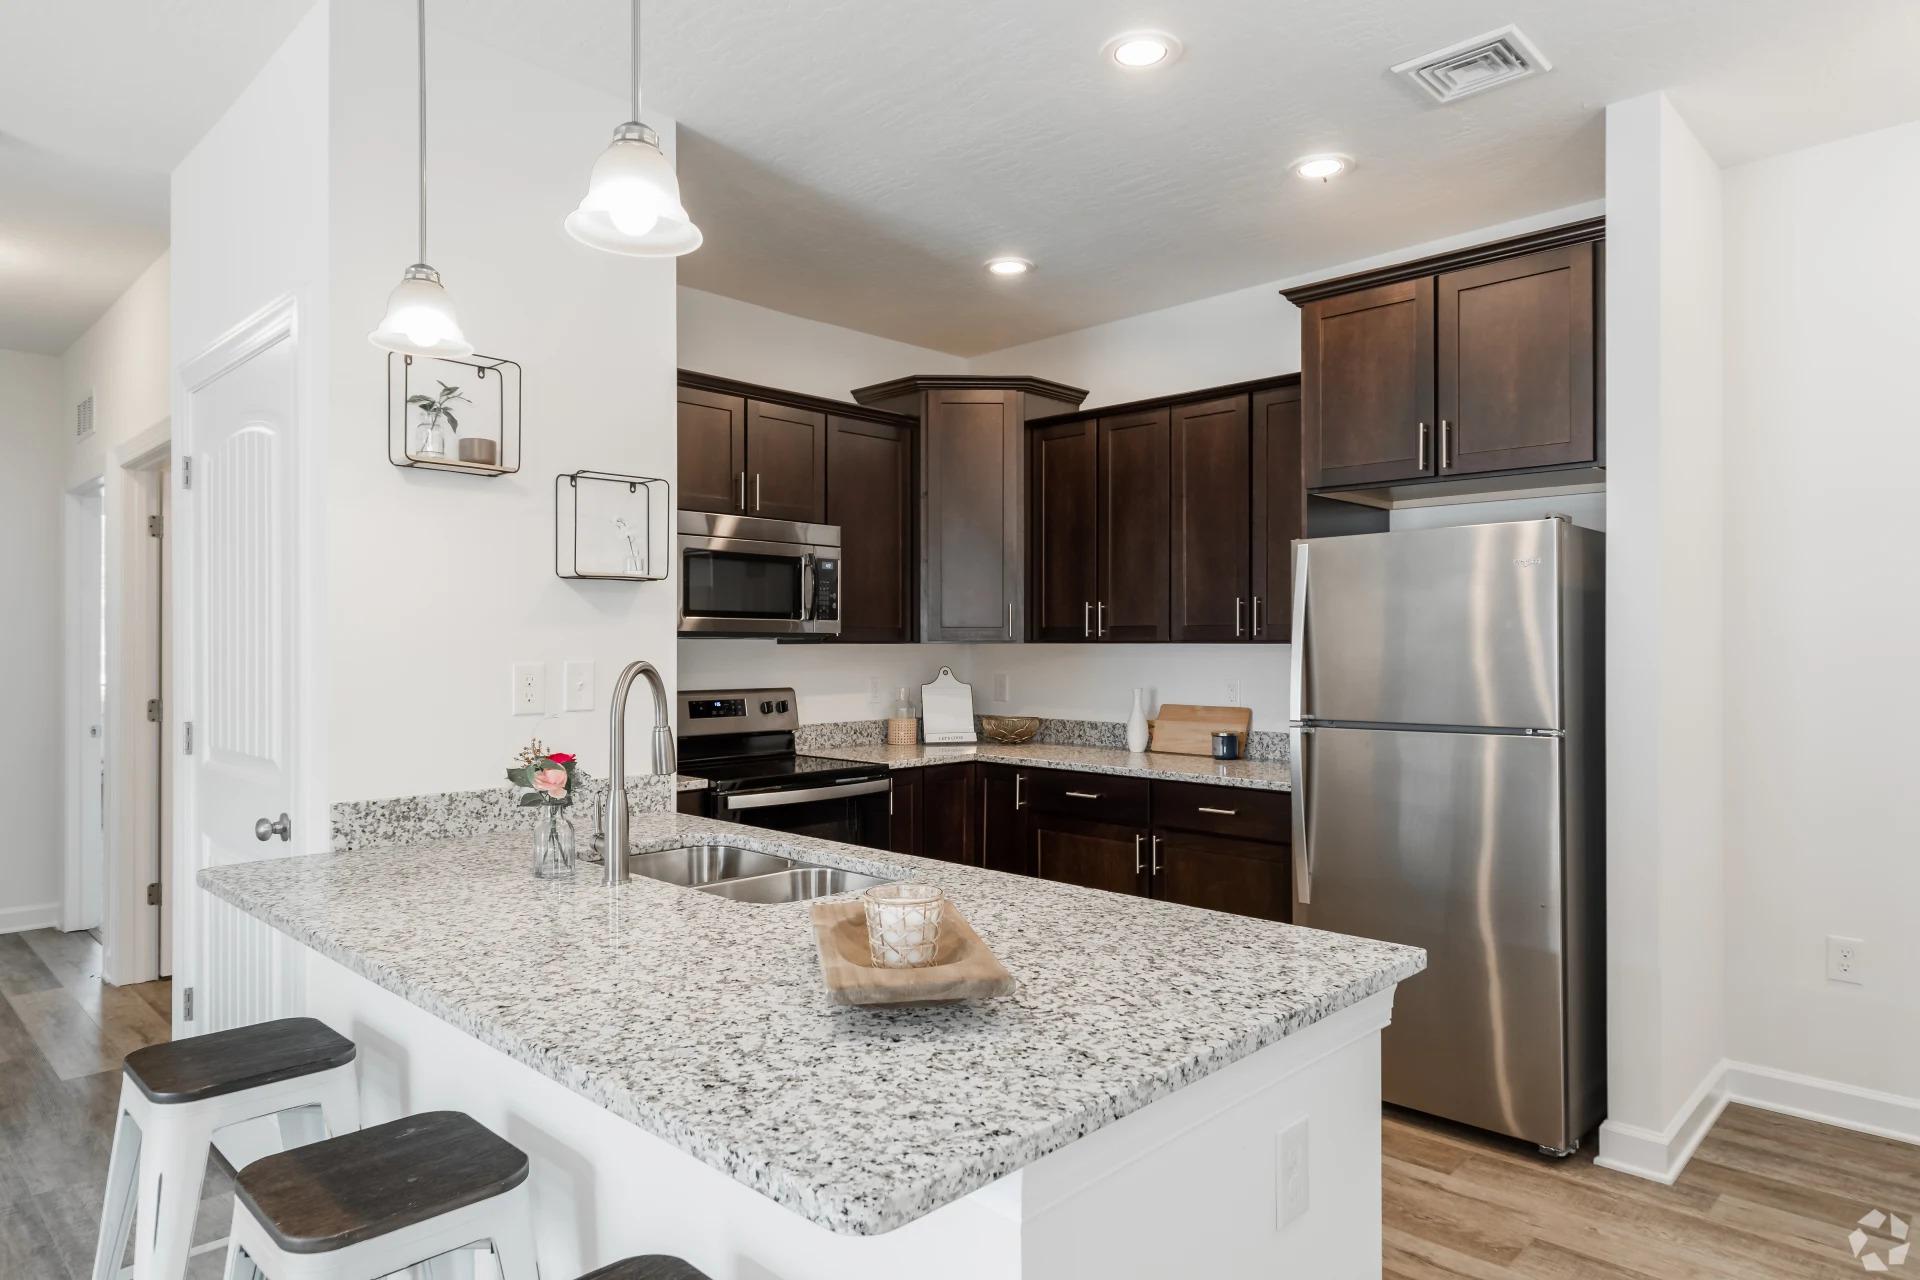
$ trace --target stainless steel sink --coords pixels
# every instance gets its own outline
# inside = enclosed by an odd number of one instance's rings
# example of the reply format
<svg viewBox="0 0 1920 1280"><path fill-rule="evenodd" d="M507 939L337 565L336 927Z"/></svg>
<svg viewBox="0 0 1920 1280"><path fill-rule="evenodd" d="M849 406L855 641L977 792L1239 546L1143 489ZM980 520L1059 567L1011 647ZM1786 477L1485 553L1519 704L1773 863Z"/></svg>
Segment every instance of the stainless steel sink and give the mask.
<svg viewBox="0 0 1920 1280"><path fill-rule="evenodd" d="M685 887L698 887L786 871L796 865L792 859L729 845L709 844L680 847L629 855L628 868L631 874Z"/></svg>
<svg viewBox="0 0 1920 1280"><path fill-rule="evenodd" d="M796 864L783 871L695 886L701 891L741 902L772 904L798 902L850 891L861 891L888 882L882 878L837 868L806 864Z"/></svg>

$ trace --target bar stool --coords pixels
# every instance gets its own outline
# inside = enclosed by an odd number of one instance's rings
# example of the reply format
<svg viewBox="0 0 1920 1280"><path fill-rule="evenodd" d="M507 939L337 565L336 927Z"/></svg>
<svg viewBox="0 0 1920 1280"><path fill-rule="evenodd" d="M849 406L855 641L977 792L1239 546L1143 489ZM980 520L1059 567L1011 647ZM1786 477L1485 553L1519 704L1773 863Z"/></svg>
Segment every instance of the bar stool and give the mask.
<svg viewBox="0 0 1920 1280"><path fill-rule="evenodd" d="M680 1259L663 1255L648 1255L626 1259L595 1270L579 1280L711 1280L706 1274Z"/></svg>
<svg viewBox="0 0 1920 1280"><path fill-rule="evenodd" d="M595 1270L579 1280L711 1280L706 1274L680 1259L663 1255L648 1255L625 1259Z"/></svg>
<svg viewBox="0 0 1920 1280"><path fill-rule="evenodd" d="M145 1047L126 1056L93 1272L94 1280L110 1280L118 1275L137 1206L141 1229L135 1243L135 1280L180 1280L185 1275L204 1174L216 1129L244 1121L279 1115L283 1141L290 1145L356 1129L360 1120L354 1067L355 1045L315 1018L290 1018Z"/></svg>
<svg viewBox="0 0 1920 1280"><path fill-rule="evenodd" d="M453 1251L490 1246L504 1280L537 1280L527 1155L463 1113L442 1111L417 1114L252 1161L238 1176L226 1272L227 1280L373 1280L424 1262L429 1276L452 1275L471 1258L447 1258Z"/></svg>

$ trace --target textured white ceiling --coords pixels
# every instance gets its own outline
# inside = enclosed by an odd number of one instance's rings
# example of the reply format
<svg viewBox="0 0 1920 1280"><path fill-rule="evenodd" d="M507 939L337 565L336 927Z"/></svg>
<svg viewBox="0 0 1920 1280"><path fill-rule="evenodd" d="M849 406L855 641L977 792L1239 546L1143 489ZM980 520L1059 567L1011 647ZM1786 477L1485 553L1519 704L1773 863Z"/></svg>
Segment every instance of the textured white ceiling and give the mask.
<svg viewBox="0 0 1920 1280"><path fill-rule="evenodd" d="M1604 103L1665 87L1723 164L1920 117L1920 5L1910 0L1852 0L1835 7L1790 0L1341 0L916 0L647 0L647 100L679 120L686 201L707 234L705 249L682 261L682 282L779 309L969 355L1601 196ZM58 350L59 342L17 339L18 245L64 260L45 217L75 234L148 258L164 230L164 175L296 19L306 0L35 0L0 6L0 129L31 149L0 148L0 344ZM614 0L431 0L436 19L615 93L625 86L625 4ZM1552 73L1445 108L1385 71L1391 63L1513 21L1556 63ZM1183 60L1159 72L1124 74L1098 57L1108 36L1142 25L1170 28L1186 42ZM1286 173L1293 156L1324 148L1354 153L1360 167L1335 183L1310 187ZM1002 252L1039 264L1024 280L989 279L980 262ZM110 276L103 251L69 264L71 285Z"/></svg>

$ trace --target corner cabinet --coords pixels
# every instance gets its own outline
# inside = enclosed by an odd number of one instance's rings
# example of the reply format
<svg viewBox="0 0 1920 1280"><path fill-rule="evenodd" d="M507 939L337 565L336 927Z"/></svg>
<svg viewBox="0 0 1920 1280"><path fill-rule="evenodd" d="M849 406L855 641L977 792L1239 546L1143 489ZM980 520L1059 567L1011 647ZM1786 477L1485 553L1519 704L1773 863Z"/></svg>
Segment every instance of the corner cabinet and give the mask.
<svg viewBox="0 0 1920 1280"><path fill-rule="evenodd" d="M1039 379L950 376L912 377L853 391L857 402L919 420L919 484L923 513L918 534L919 638L925 641L1008 644L1026 636L1027 420L1038 415L1076 409L1086 392Z"/></svg>
<svg viewBox="0 0 1920 1280"><path fill-rule="evenodd" d="M1306 487L1313 490L1405 485L1604 465L1599 385L1602 327L1598 322L1605 222L1597 219L1285 292L1301 308L1302 426Z"/></svg>

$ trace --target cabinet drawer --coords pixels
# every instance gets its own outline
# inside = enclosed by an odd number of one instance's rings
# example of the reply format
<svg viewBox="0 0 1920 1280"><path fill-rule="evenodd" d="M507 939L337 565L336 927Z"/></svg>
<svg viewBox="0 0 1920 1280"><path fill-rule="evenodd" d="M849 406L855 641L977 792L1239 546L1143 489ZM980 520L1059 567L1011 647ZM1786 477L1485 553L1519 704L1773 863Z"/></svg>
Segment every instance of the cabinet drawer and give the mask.
<svg viewBox="0 0 1920 1280"><path fill-rule="evenodd" d="M1156 781L1152 783L1153 822L1157 827L1206 833L1272 843L1290 843L1290 794L1283 792L1188 783Z"/></svg>
<svg viewBox="0 0 1920 1280"><path fill-rule="evenodd" d="M1150 784L1146 779L1104 774L1092 774L1051 770L1021 770L1025 777L1023 789L1026 806L1035 812L1067 815L1109 824L1146 826L1149 820Z"/></svg>

